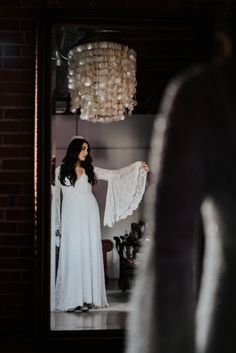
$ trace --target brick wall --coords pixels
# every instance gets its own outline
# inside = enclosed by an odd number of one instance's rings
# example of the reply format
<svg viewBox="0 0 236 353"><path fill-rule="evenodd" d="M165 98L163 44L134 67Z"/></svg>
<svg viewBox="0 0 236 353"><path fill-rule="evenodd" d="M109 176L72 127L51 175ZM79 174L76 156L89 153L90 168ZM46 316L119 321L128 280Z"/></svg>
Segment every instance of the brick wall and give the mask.
<svg viewBox="0 0 236 353"><path fill-rule="evenodd" d="M0 9L0 130L0 236L0 330L6 333L13 333L21 335L28 331L32 325L33 280L33 142L34 106L34 74L35 26L33 18L34 10L29 1L2 1Z"/></svg>
<svg viewBox="0 0 236 353"><path fill-rule="evenodd" d="M34 112L34 61L35 39L35 16L37 8L60 7L77 7L83 9L109 9L112 5L112 9L136 8L137 10L150 5L151 10L166 7L183 5L184 1L135 1L131 0L97 1L89 1L69 0L65 1L49 0L1 0L0 7L0 223L0 331L6 335L30 336L32 332L33 294L33 165L33 134ZM185 3L194 7L198 4L198 1L186 1Z"/></svg>

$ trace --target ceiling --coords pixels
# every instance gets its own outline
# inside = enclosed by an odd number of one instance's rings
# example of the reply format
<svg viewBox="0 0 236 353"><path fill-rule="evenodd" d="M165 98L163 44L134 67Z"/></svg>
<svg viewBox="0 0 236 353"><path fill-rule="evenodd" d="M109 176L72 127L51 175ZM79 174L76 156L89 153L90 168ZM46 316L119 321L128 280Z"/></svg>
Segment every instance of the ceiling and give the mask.
<svg viewBox="0 0 236 353"><path fill-rule="evenodd" d="M67 55L70 49L82 42L99 39L103 40L106 39L123 43L134 49L137 53L137 105L133 113L136 114L154 114L157 110L165 87L170 78L196 62L208 60L212 49L210 43L212 43L212 11L206 11L197 12L195 11L167 12L150 17L147 22L142 24L138 21L131 24L123 22L119 23L105 23L87 25L74 23L72 24L59 24L54 27L52 57L55 64L55 88L53 97L54 105L54 113L61 113L68 114L70 98L68 93L67 84L67 76L68 66Z"/></svg>

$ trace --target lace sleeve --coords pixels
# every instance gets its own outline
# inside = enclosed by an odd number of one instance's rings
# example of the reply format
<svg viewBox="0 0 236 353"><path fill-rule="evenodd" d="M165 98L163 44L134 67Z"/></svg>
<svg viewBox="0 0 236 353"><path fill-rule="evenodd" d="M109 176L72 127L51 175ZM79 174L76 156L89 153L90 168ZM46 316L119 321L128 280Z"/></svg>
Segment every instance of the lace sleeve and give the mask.
<svg viewBox="0 0 236 353"><path fill-rule="evenodd" d="M112 175L116 174L119 171L115 170L111 170L98 167L94 167L94 171L96 176L98 180L103 180L108 181Z"/></svg>
<svg viewBox="0 0 236 353"><path fill-rule="evenodd" d="M141 169L141 162L139 161L120 169L116 170L100 170L98 176L99 179L108 180L108 185L104 218L104 225L112 227L114 223L132 214L134 210L136 210L143 196L145 188L146 183L146 179L147 173Z"/></svg>
<svg viewBox="0 0 236 353"><path fill-rule="evenodd" d="M54 205L55 209L54 213L55 219L55 228L56 232L58 229L61 233L61 184L58 178L60 170L60 167L57 167L55 173L55 181L54 200Z"/></svg>

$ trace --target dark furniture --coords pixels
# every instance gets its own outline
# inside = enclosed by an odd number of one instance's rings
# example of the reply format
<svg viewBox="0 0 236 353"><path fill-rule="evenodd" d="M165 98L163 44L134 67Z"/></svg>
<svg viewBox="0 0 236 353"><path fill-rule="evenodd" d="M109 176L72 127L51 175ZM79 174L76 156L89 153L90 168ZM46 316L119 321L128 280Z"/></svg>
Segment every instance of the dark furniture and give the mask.
<svg viewBox="0 0 236 353"><path fill-rule="evenodd" d="M141 246L140 241L131 241L126 238L127 237L121 236L117 236L113 237L115 241L117 251L119 255L119 274L118 285L120 289L124 292L126 289L130 289L131 287L132 281L135 275L135 271L137 262L137 257L136 259L137 254L139 251Z"/></svg>

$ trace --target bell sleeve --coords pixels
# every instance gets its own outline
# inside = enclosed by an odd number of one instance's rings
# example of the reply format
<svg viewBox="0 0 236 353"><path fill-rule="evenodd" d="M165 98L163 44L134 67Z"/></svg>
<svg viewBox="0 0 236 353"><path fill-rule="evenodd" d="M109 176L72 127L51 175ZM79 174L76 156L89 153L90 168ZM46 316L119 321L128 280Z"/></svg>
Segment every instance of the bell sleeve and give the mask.
<svg viewBox="0 0 236 353"><path fill-rule="evenodd" d="M57 167L55 173L55 183L54 200L54 204L55 210L54 209L55 224L55 229L56 233L58 231L61 233L61 194L61 184L58 178L60 170L60 167Z"/></svg>
<svg viewBox="0 0 236 353"><path fill-rule="evenodd" d="M112 227L114 223L123 219L132 214L137 208L142 199L145 189L146 184L147 172L141 169L141 160L130 165L120 169L116 170L109 170L97 167L95 167L95 173L99 181L100 180L104 180L108 182L104 218L104 226Z"/></svg>

